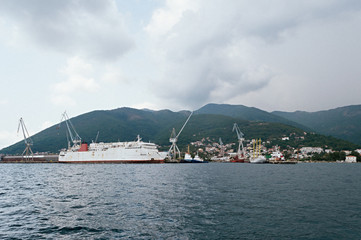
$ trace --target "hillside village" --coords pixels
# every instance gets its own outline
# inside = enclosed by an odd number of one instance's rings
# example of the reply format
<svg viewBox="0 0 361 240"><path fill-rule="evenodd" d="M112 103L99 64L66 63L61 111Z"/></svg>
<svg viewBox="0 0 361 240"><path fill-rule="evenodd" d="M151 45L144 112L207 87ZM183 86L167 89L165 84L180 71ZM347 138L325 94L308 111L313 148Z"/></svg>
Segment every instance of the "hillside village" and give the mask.
<svg viewBox="0 0 361 240"><path fill-rule="evenodd" d="M361 162L361 149L347 150L342 150L338 151L331 149L333 148L303 146L299 148L292 147L286 144L290 139L289 135L278 139L273 139L273 141L261 141L262 143L260 147L261 154L268 156L278 151L287 159L291 159L301 161L332 161ZM221 139L215 141L208 137L191 143L192 149L208 160L221 159L228 159L234 157L237 153L238 143L223 143ZM249 140L245 140L244 144L244 148L248 156L252 155L254 151L254 144L258 139L251 139ZM276 140L284 142L283 146L287 146L282 148L278 145L271 144ZM300 141L304 140L304 136L295 136L294 138Z"/></svg>

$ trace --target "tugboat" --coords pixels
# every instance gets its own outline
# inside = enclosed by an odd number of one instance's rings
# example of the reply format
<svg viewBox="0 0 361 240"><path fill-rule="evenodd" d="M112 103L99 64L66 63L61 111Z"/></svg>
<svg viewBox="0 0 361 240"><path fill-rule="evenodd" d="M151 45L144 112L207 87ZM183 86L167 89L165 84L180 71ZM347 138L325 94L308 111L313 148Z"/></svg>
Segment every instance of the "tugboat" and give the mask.
<svg viewBox="0 0 361 240"><path fill-rule="evenodd" d="M185 155L184 160L183 158L182 162L187 163L207 163L207 161L205 161L199 157L198 152L197 153L194 158L192 158L190 153L189 146L188 144L188 151Z"/></svg>

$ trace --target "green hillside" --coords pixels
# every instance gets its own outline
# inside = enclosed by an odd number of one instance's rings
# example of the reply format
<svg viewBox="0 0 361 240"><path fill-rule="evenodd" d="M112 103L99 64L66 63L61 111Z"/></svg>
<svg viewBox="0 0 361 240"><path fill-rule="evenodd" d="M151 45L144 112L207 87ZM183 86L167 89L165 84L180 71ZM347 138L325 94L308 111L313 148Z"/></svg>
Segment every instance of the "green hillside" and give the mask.
<svg viewBox="0 0 361 240"><path fill-rule="evenodd" d="M72 122L83 141L90 143L95 140L98 130L99 132L98 142L125 141L135 140L138 133L144 141L150 141L159 144L162 150L167 150L170 146L169 139L173 126L178 132L190 113L189 111L174 112L167 110L157 111L130 109L132 108L119 108L119 109L104 111L95 111L80 115L71 119ZM288 125L281 123L254 121L250 121L237 117L215 114L202 114L198 111L191 118L181 135L178 141L178 146L184 150L189 143L207 138L215 142L221 137L224 143L234 143L238 141L236 135L232 130L233 124L236 122L244 134L246 139L261 138L265 141L271 141L271 144L276 143L280 145L286 142L280 142L281 137L288 136L296 137L303 136L303 140L293 140L287 141L287 145L292 147L309 146L325 146L336 149L354 149L359 146L337 139L315 134L305 134L304 130ZM34 144L32 148L34 152L50 152L57 153L61 149L67 146L66 128L64 122L58 129L58 125L48 128L32 137ZM12 154L20 154L24 149L24 142L22 141L0 151L1 153Z"/></svg>
<svg viewBox="0 0 361 240"><path fill-rule="evenodd" d="M348 106L329 110L325 111L311 112L298 111L294 112L282 112L278 111L272 113L274 114L306 126L321 134L329 135L346 140L352 142L356 144L361 144L361 105L355 105L353 106Z"/></svg>
<svg viewBox="0 0 361 240"><path fill-rule="evenodd" d="M204 106L195 112L195 114L215 114L233 117L234 118L240 118L246 120L253 121L268 122L281 123L297 127L305 130L309 130L307 127L294 121L288 119L262 110L257 108L244 106L244 105L217 104L216 104L212 103L213 104L208 104Z"/></svg>

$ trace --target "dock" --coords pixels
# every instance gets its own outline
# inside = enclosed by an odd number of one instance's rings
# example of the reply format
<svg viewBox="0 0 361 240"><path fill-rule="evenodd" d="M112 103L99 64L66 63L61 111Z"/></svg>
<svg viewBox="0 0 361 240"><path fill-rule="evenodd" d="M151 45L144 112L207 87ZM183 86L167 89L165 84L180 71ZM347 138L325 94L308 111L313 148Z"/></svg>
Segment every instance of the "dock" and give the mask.
<svg viewBox="0 0 361 240"><path fill-rule="evenodd" d="M297 164L297 161L291 160L279 161L281 160L270 160L269 163L272 164Z"/></svg>
<svg viewBox="0 0 361 240"><path fill-rule="evenodd" d="M52 154L50 155L35 155L25 156L21 155L13 156L2 156L0 162L1 163L58 163L58 155Z"/></svg>

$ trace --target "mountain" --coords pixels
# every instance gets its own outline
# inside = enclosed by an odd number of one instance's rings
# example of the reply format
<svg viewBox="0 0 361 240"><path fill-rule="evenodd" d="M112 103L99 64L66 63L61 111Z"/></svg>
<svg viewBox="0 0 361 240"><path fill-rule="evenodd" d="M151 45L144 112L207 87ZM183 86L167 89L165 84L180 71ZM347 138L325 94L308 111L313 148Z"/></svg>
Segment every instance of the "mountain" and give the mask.
<svg viewBox="0 0 361 240"><path fill-rule="evenodd" d="M361 105L352 105L323 111L313 112L295 111L297 112L286 112L276 111L271 113L283 118L296 122L309 128L320 134L329 135L346 140L352 142L356 144L361 144Z"/></svg>
<svg viewBox="0 0 361 240"><path fill-rule="evenodd" d="M82 140L89 143L95 140L98 130L99 132L98 141L102 141L106 142L113 141L128 141L135 140L138 134L146 141L154 141L158 140L157 136L159 134L160 129L170 129L173 125L177 126L189 115L184 112L179 113L175 113L168 110L156 111L146 111L129 108L121 108L108 111L95 111L83 114L73 118L71 120ZM57 124L32 136L33 144L32 151L46 152L44 151L56 152L67 146L67 141L66 126L63 122L59 128ZM25 147L22 141L0 151L4 153L21 153Z"/></svg>
<svg viewBox="0 0 361 240"><path fill-rule="evenodd" d="M195 112L180 136L178 142L178 146L183 150L191 142L207 138L214 142L218 142L220 136L224 143L236 143L237 139L236 135L232 130L233 124L236 122L247 139L261 138L267 141L281 145L286 143L279 140L285 136L292 136L286 145L295 147L304 146L325 146L336 149L355 149L357 146L348 142L315 134L306 134L304 130L296 127L277 122L264 121L258 120L264 116L270 116L266 120L272 119L272 116L261 110L257 111L258 109L236 106L236 108L243 109L250 114L241 119L241 114L237 115L229 116L231 112L231 106L224 105L225 109L223 111L221 106L211 105L206 106ZM173 112L169 110L153 111L128 108L121 108L117 109L104 111L95 111L83 114L73 118L71 120L82 140L89 143L96 139L97 134L99 130L98 142L125 141L135 140L138 134L146 141L154 142L161 146L161 150L166 150L170 147L169 138L173 127L179 131L190 113L189 111ZM62 123L59 129L57 124L42 131L32 137L34 144L32 148L34 152L51 152L55 153L67 146L66 124ZM22 141L1 150L0 153L11 154L21 154L25 147L24 142ZM216 114L208 109L217 108L223 114ZM250 121L245 119L245 117L254 119L257 121ZM276 116L273 119L280 120L282 117ZM299 142L300 136L303 140Z"/></svg>
<svg viewBox="0 0 361 240"><path fill-rule="evenodd" d="M307 127L294 121L288 119L265 111L257 108L244 106L244 105L217 104L216 104L212 103L204 106L195 112L195 114L215 114L233 117L234 118L239 118L250 121L271 122L277 123L281 123L299 128L306 130L310 130Z"/></svg>

